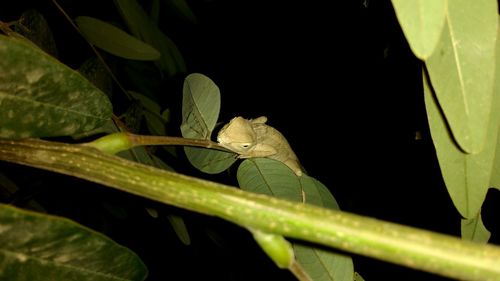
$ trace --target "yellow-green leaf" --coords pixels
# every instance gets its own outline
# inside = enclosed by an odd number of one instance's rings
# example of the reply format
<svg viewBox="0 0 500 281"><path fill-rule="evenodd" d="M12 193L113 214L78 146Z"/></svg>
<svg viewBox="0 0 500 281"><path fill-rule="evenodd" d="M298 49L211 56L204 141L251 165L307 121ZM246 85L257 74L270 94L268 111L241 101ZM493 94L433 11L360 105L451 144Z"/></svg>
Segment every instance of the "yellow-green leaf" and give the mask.
<svg viewBox="0 0 500 281"><path fill-rule="evenodd" d="M158 60L160 57L160 52L151 46L132 36L120 29L110 24L95 18L84 16L76 17L75 21L85 38L92 44L112 54L123 58L135 60Z"/></svg>
<svg viewBox="0 0 500 281"><path fill-rule="evenodd" d="M488 128L488 133L485 146L480 153L470 154L464 153L455 143L426 78L423 74L425 102L430 129L441 171L447 189L455 206L464 218L473 218L477 216L485 197L489 184L493 167L493 163L497 141L497 131L498 123L490 122ZM498 119L498 110L495 110L492 120ZM493 105L497 108L500 104Z"/></svg>
<svg viewBox="0 0 500 281"><path fill-rule="evenodd" d="M475 218L467 219L461 219L461 233L462 239L468 240L480 243L487 243L491 235L491 234L486 228L483 223L480 212Z"/></svg>
<svg viewBox="0 0 500 281"><path fill-rule="evenodd" d="M184 81L183 94L182 118L181 130L183 137L203 139L209 139L217 121L220 109L220 94L219 89L213 81L205 75L197 73L194 73L187 76Z"/></svg>
<svg viewBox="0 0 500 281"><path fill-rule="evenodd" d="M440 106L453 135L460 148L468 153L477 153L482 151L486 141L491 108L494 82L495 50L495 42L497 34L498 17L497 0L479 0L475 1L463 0L447 1L446 20L441 38L436 49L426 62L427 69Z"/></svg>
<svg viewBox="0 0 500 281"><path fill-rule="evenodd" d="M392 0L393 5L399 22L413 52L417 57L423 60L427 59L435 49L442 31L445 20L445 16L446 0Z"/></svg>

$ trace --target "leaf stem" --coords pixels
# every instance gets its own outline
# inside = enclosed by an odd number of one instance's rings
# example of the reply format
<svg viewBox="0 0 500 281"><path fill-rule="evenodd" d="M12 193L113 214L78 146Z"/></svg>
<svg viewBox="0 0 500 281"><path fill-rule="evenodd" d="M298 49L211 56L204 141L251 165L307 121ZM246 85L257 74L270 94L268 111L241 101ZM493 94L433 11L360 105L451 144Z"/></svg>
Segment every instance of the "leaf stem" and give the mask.
<svg viewBox="0 0 500 281"><path fill-rule="evenodd" d="M210 149L215 149L225 151L230 151L215 142L208 140L166 136L152 136L138 135L126 132L121 132L108 135L82 145L93 147L107 153L113 154L139 146L160 145L180 145L187 146L204 147Z"/></svg>

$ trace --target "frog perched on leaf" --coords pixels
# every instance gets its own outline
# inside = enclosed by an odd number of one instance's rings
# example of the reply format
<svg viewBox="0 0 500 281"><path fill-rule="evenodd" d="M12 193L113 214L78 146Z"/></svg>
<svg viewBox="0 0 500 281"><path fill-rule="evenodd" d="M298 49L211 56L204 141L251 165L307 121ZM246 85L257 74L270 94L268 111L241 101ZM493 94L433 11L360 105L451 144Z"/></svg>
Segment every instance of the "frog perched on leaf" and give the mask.
<svg viewBox="0 0 500 281"><path fill-rule="evenodd" d="M239 154L239 158L243 158L264 157L277 160L282 162L295 172L296 176L301 176L303 171L296 155L291 148L285 137L277 130L270 126L266 125L267 117L262 116L255 119L245 119L241 117L235 117L218 132L217 140L220 145L234 152Z"/></svg>

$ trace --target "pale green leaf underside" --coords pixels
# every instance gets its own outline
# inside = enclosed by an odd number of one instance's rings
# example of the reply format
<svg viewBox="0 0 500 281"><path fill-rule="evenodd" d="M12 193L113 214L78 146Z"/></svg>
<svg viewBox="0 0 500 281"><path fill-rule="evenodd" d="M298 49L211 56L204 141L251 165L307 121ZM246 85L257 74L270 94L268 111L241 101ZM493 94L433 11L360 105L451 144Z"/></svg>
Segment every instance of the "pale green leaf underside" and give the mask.
<svg viewBox="0 0 500 281"><path fill-rule="evenodd" d="M497 133L496 125L491 122L489 127L485 145L482 151L476 154L467 154L458 148L450 133L433 94L424 75L423 77L425 102L430 129L442 175L451 198L455 206L464 218L474 218L478 213L486 195L490 180L495 152ZM499 116L496 112L493 116Z"/></svg>
<svg viewBox="0 0 500 281"><path fill-rule="evenodd" d="M454 138L462 150L471 153L481 152L485 144L490 116L494 77L494 57L498 18L496 0L481 0L477 1L461 0L448 1L447 8L447 17L441 38L436 49L426 62L427 67L439 104L443 111L447 122L451 129Z"/></svg>
<svg viewBox="0 0 500 281"><path fill-rule="evenodd" d="M237 176L239 185L243 190L270 195L287 200L302 202L305 200L306 203L329 208L338 209L338 206L334 198L325 186L315 179L306 175L298 177L283 163L275 160L264 158L252 158L242 162L238 169ZM314 281L321 281L325 280L332 281L349 281L353 280L353 263L350 257L317 248L302 245L298 243L293 244L296 260Z"/></svg>
<svg viewBox="0 0 500 281"><path fill-rule="evenodd" d="M413 52L417 57L423 60L427 59L433 52L439 40L442 29L445 22L445 17L446 0L392 0L393 5L399 22Z"/></svg>
<svg viewBox="0 0 500 281"><path fill-rule="evenodd" d="M220 109L220 93L216 84L209 78L202 74L194 73L187 76L184 82L183 91L182 121L181 128L182 136L188 138L209 139L217 121Z"/></svg>
<svg viewBox="0 0 500 281"><path fill-rule="evenodd" d="M0 223L1 227L0 238L0 260L0 279L13 281L20 280L35 280L39 281L64 280L114 281L119 280L144 280L147 274L147 270L141 260L131 251L117 244L108 238L102 235L68 220L21 210L5 205L0 205Z"/></svg>
<svg viewBox="0 0 500 281"><path fill-rule="evenodd" d="M184 82L183 93L182 118L181 131L184 138L206 139L210 139L213 130L214 130L218 117L220 109L220 93L216 84L209 78L202 74L194 73L187 76ZM235 154L227 152L194 147L183 147L188 159L192 165L203 172L213 174L222 172L231 166L236 160Z"/></svg>
<svg viewBox="0 0 500 281"><path fill-rule="evenodd" d="M85 38L92 44L105 51L122 58L136 60L158 60L160 57L160 53L155 48L128 34L124 31L110 24L95 18L84 16L80 16L75 19L75 21Z"/></svg>
<svg viewBox="0 0 500 281"><path fill-rule="evenodd" d="M0 36L0 95L0 137L5 138L45 137L70 135L87 131L102 125L111 117L112 111L111 104L106 96L78 73L64 65L31 44L20 39L3 36Z"/></svg>
<svg viewBox="0 0 500 281"><path fill-rule="evenodd" d="M491 234L486 228L483 223L480 212L477 217L470 219L461 219L461 235L463 239L472 241L480 243L487 243L491 235Z"/></svg>

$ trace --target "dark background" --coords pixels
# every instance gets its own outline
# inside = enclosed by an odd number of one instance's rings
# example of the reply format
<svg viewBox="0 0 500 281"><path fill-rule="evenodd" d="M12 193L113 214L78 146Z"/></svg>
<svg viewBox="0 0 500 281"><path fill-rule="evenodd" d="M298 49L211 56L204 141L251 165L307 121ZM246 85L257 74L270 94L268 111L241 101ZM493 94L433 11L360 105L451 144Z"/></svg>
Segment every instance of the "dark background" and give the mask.
<svg viewBox="0 0 500 281"><path fill-rule="evenodd" d="M420 79L421 64L412 54L399 27L390 1L252 1L188 0L198 21L195 25L167 12L162 15L160 24L165 33L177 44L187 63L188 73L199 72L208 76L220 87L222 98L221 121L226 122L237 114L249 118L267 115L269 124L279 129L288 139L308 173L329 187L343 210L381 219L460 236L460 216L454 207L442 181L433 146L428 131ZM48 212L66 216L104 233L138 253L150 269L150 280L188 280L198 278L222 280L294 280L288 272L277 269L253 242L246 231L223 221L167 207L68 177L3 163L1 168L30 196L46 204ZM93 53L50 1L17 1L4 5L0 12L0 21L16 20L27 8L35 8L45 15L56 39L61 61L75 68ZM429 274L354 255L355 269L367 280L447 280ZM71 17L86 15L114 21L120 21L112 1L61 1L61 5ZM192 238L192 244L186 247L178 241L165 219L153 219L144 212L144 205L185 216ZM180 101L183 75L164 81L158 95L160 103L176 112ZM500 200L498 191L490 191L484 206L483 220L492 232L492 243L498 243L498 224L494 221L495 206ZM186 168L182 169L198 176L209 177ZM422 139L415 139L416 131L421 133Z"/></svg>

